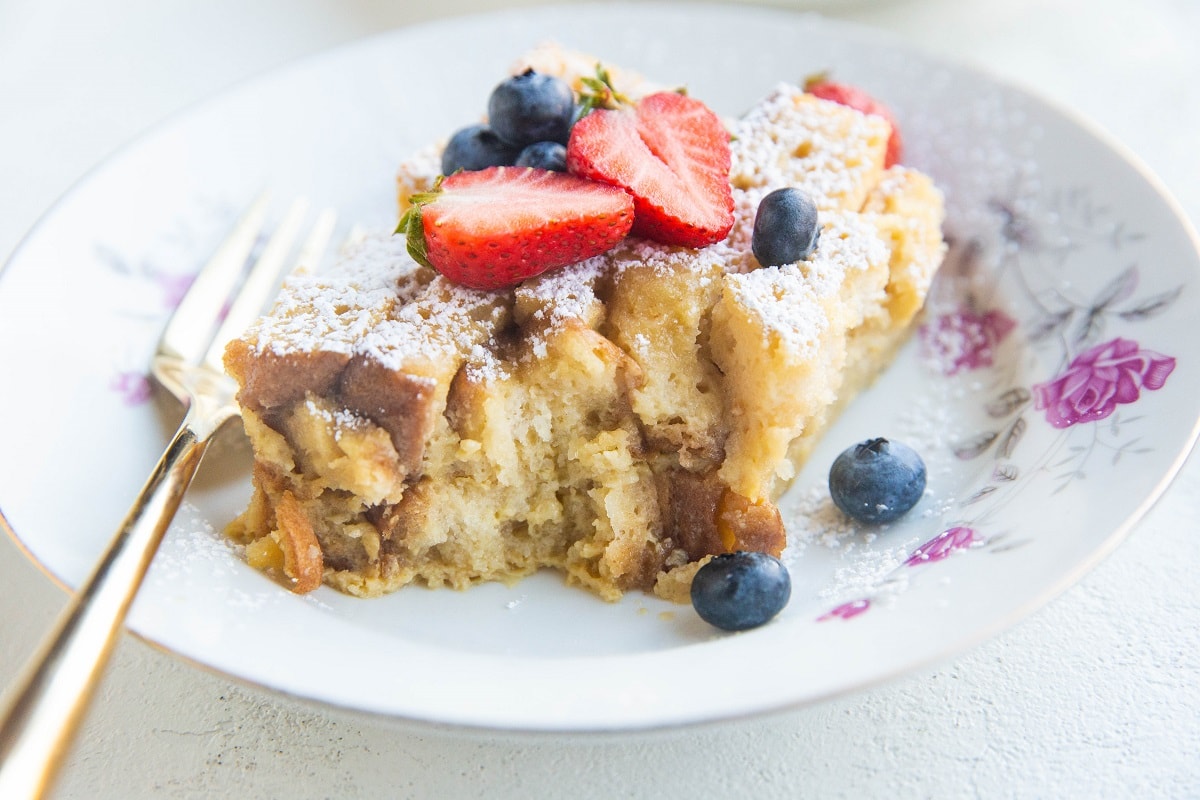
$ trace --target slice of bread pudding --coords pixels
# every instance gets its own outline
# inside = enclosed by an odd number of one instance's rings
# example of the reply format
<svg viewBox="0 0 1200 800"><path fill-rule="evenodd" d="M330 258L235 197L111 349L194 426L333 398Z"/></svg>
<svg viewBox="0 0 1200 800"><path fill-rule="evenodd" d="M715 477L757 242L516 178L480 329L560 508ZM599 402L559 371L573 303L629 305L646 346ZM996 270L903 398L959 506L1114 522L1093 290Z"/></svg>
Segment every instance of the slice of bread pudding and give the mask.
<svg viewBox="0 0 1200 800"><path fill-rule="evenodd" d="M774 503L839 408L888 363L919 309L943 253L941 195L926 176L909 168L883 166L889 123L783 84L730 127L735 225L725 240L697 250L629 238L607 253L496 292L463 289L410 258L400 235L367 239L327 274L296 276L288 282L274 310L227 349L226 367L239 383L244 423L255 453L253 500L229 529L252 565L278 575L299 592L324 584L356 595L377 596L411 583L462 588L482 580L512 581L547 566L610 601L635 588L683 602L697 565L712 554L738 550L782 551L787 528ZM812 258L780 267L760 267L750 249L753 222L760 198L781 186L801 187L817 204L823 229ZM578 81L595 67L591 59L545 48L518 64ZM439 170L434 148L400 167L401 200L432 186ZM652 88L637 76L622 75L626 92Z"/></svg>

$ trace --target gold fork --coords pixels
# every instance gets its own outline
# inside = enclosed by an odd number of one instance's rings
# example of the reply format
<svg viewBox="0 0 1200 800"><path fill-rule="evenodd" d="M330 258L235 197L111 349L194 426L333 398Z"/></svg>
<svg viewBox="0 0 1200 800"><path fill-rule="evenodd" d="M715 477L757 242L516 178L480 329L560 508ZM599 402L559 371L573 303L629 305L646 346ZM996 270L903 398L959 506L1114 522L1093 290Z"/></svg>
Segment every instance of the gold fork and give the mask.
<svg viewBox="0 0 1200 800"><path fill-rule="evenodd" d="M13 800L45 795L82 718L138 588L215 432L238 413L234 382L225 373L220 360L226 343L243 331L268 302L308 212L306 202L295 201L247 274L244 269L265 220L268 199L263 195L246 212L199 274L164 328L151 364L152 376L186 407L184 420L95 568L60 615L55 627L12 688L0 728L0 799ZM319 213L295 261L299 267L315 265L327 246L336 221L332 211Z"/></svg>

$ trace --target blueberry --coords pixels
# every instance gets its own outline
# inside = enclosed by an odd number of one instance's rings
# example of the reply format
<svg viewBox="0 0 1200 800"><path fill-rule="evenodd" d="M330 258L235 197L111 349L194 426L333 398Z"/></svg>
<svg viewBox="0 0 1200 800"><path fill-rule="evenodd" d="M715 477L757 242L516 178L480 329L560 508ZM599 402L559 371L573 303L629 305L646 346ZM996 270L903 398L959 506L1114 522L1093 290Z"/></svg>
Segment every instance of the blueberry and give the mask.
<svg viewBox="0 0 1200 800"><path fill-rule="evenodd" d="M522 150L515 161L516 166L530 167L562 172L566 171L566 147L556 142L542 141L529 145Z"/></svg>
<svg viewBox="0 0 1200 800"><path fill-rule="evenodd" d="M874 438L849 447L834 460L829 475L829 488L834 503L847 515L859 521L869 523L884 523L894 521L912 508L922 496L926 485L926 467L920 456L907 445L884 438Z"/></svg>
<svg viewBox="0 0 1200 800"><path fill-rule="evenodd" d="M723 630L738 631L761 626L776 616L788 602L791 589L789 573L779 560L766 553L740 551L717 555L696 572L691 587L691 601L698 615L707 622Z"/></svg>
<svg viewBox="0 0 1200 800"><path fill-rule="evenodd" d="M488 101L488 115L491 126L502 139L519 148L540 141L553 141L566 145L575 112L575 98L570 86L560 78L535 72L532 68L523 73L509 78L495 87Z"/></svg>
<svg viewBox="0 0 1200 800"><path fill-rule="evenodd" d="M441 168L444 175L450 175L459 170L475 171L494 166L513 165L519 150L501 140L489 126L480 124L462 128L453 135L443 151Z"/></svg>
<svg viewBox="0 0 1200 800"><path fill-rule="evenodd" d="M754 222L752 237L752 250L756 258L762 266L778 266L809 258L816 248L820 233L817 208L807 194L795 188L782 188L767 194L760 202Z"/></svg>

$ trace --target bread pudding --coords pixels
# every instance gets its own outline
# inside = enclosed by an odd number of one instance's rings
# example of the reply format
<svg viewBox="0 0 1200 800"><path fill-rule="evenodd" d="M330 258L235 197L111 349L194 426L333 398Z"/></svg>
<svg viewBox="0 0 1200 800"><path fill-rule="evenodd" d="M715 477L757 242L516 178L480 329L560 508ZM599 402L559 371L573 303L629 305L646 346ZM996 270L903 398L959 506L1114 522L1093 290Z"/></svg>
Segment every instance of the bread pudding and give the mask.
<svg viewBox="0 0 1200 800"><path fill-rule="evenodd" d="M251 563L305 593L324 583L357 596L379 596L411 583L462 588L481 581L514 581L544 567L563 571L567 581L611 601L632 589L683 602L697 565L714 554L746 549L778 555L786 545L786 526L775 504L836 412L887 364L905 337L943 254L941 195L926 175L901 165L884 166L891 126L887 121L782 84L741 118L729 122L731 228L719 241L700 247L662 244L634 233L603 252L502 289L478 290L458 285L412 257L402 235L368 237L326 273L293 276L273 310L226 350L226 368L239 384L242 419L254 449L253 496L248 508L228 529ZM808 259L762 267L751 248L756 210L767 193L788 186L804 190L820 212L819 244ZM561 76L578 90L595 67L593 60L547 47L526 57L517 67ZM438 146L399 167L401 206L438 184ZM613 71L614 83L635 99L655 90L644 78Z"/></svg>

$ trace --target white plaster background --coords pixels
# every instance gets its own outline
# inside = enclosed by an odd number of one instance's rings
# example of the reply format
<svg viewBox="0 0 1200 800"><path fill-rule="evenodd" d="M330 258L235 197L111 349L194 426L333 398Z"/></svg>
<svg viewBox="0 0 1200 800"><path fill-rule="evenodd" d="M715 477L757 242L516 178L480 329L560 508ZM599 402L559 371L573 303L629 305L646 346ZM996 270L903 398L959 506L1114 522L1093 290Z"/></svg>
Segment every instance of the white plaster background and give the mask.
<svg viewBox="0 0 1200 800"><path fill-rule="evenodd" d="M769 718L668 733L598 739L486 737L406 729L299 705L210 675L125 636L57 790L59 798L428 798L883 797L1200 797L1200 549L1197 529L1200 465L1194 458L1131 538L1082 582L1012 630L946 664L852 696ZM513 4L472 0L420 3L377 0L106 0L0 0L0 257L7 255L40 214L88 168L165 115L280 63L409 22ZM829 15L886 28L933 52L974 63L1030 87L1094 119L1136 152L1163 178L1195 222L1200 217L1200 4L1193 0L897 0L881 1L809 3ZM5 537L0 537L0 685L9 683L65 600Z"/></svg>

